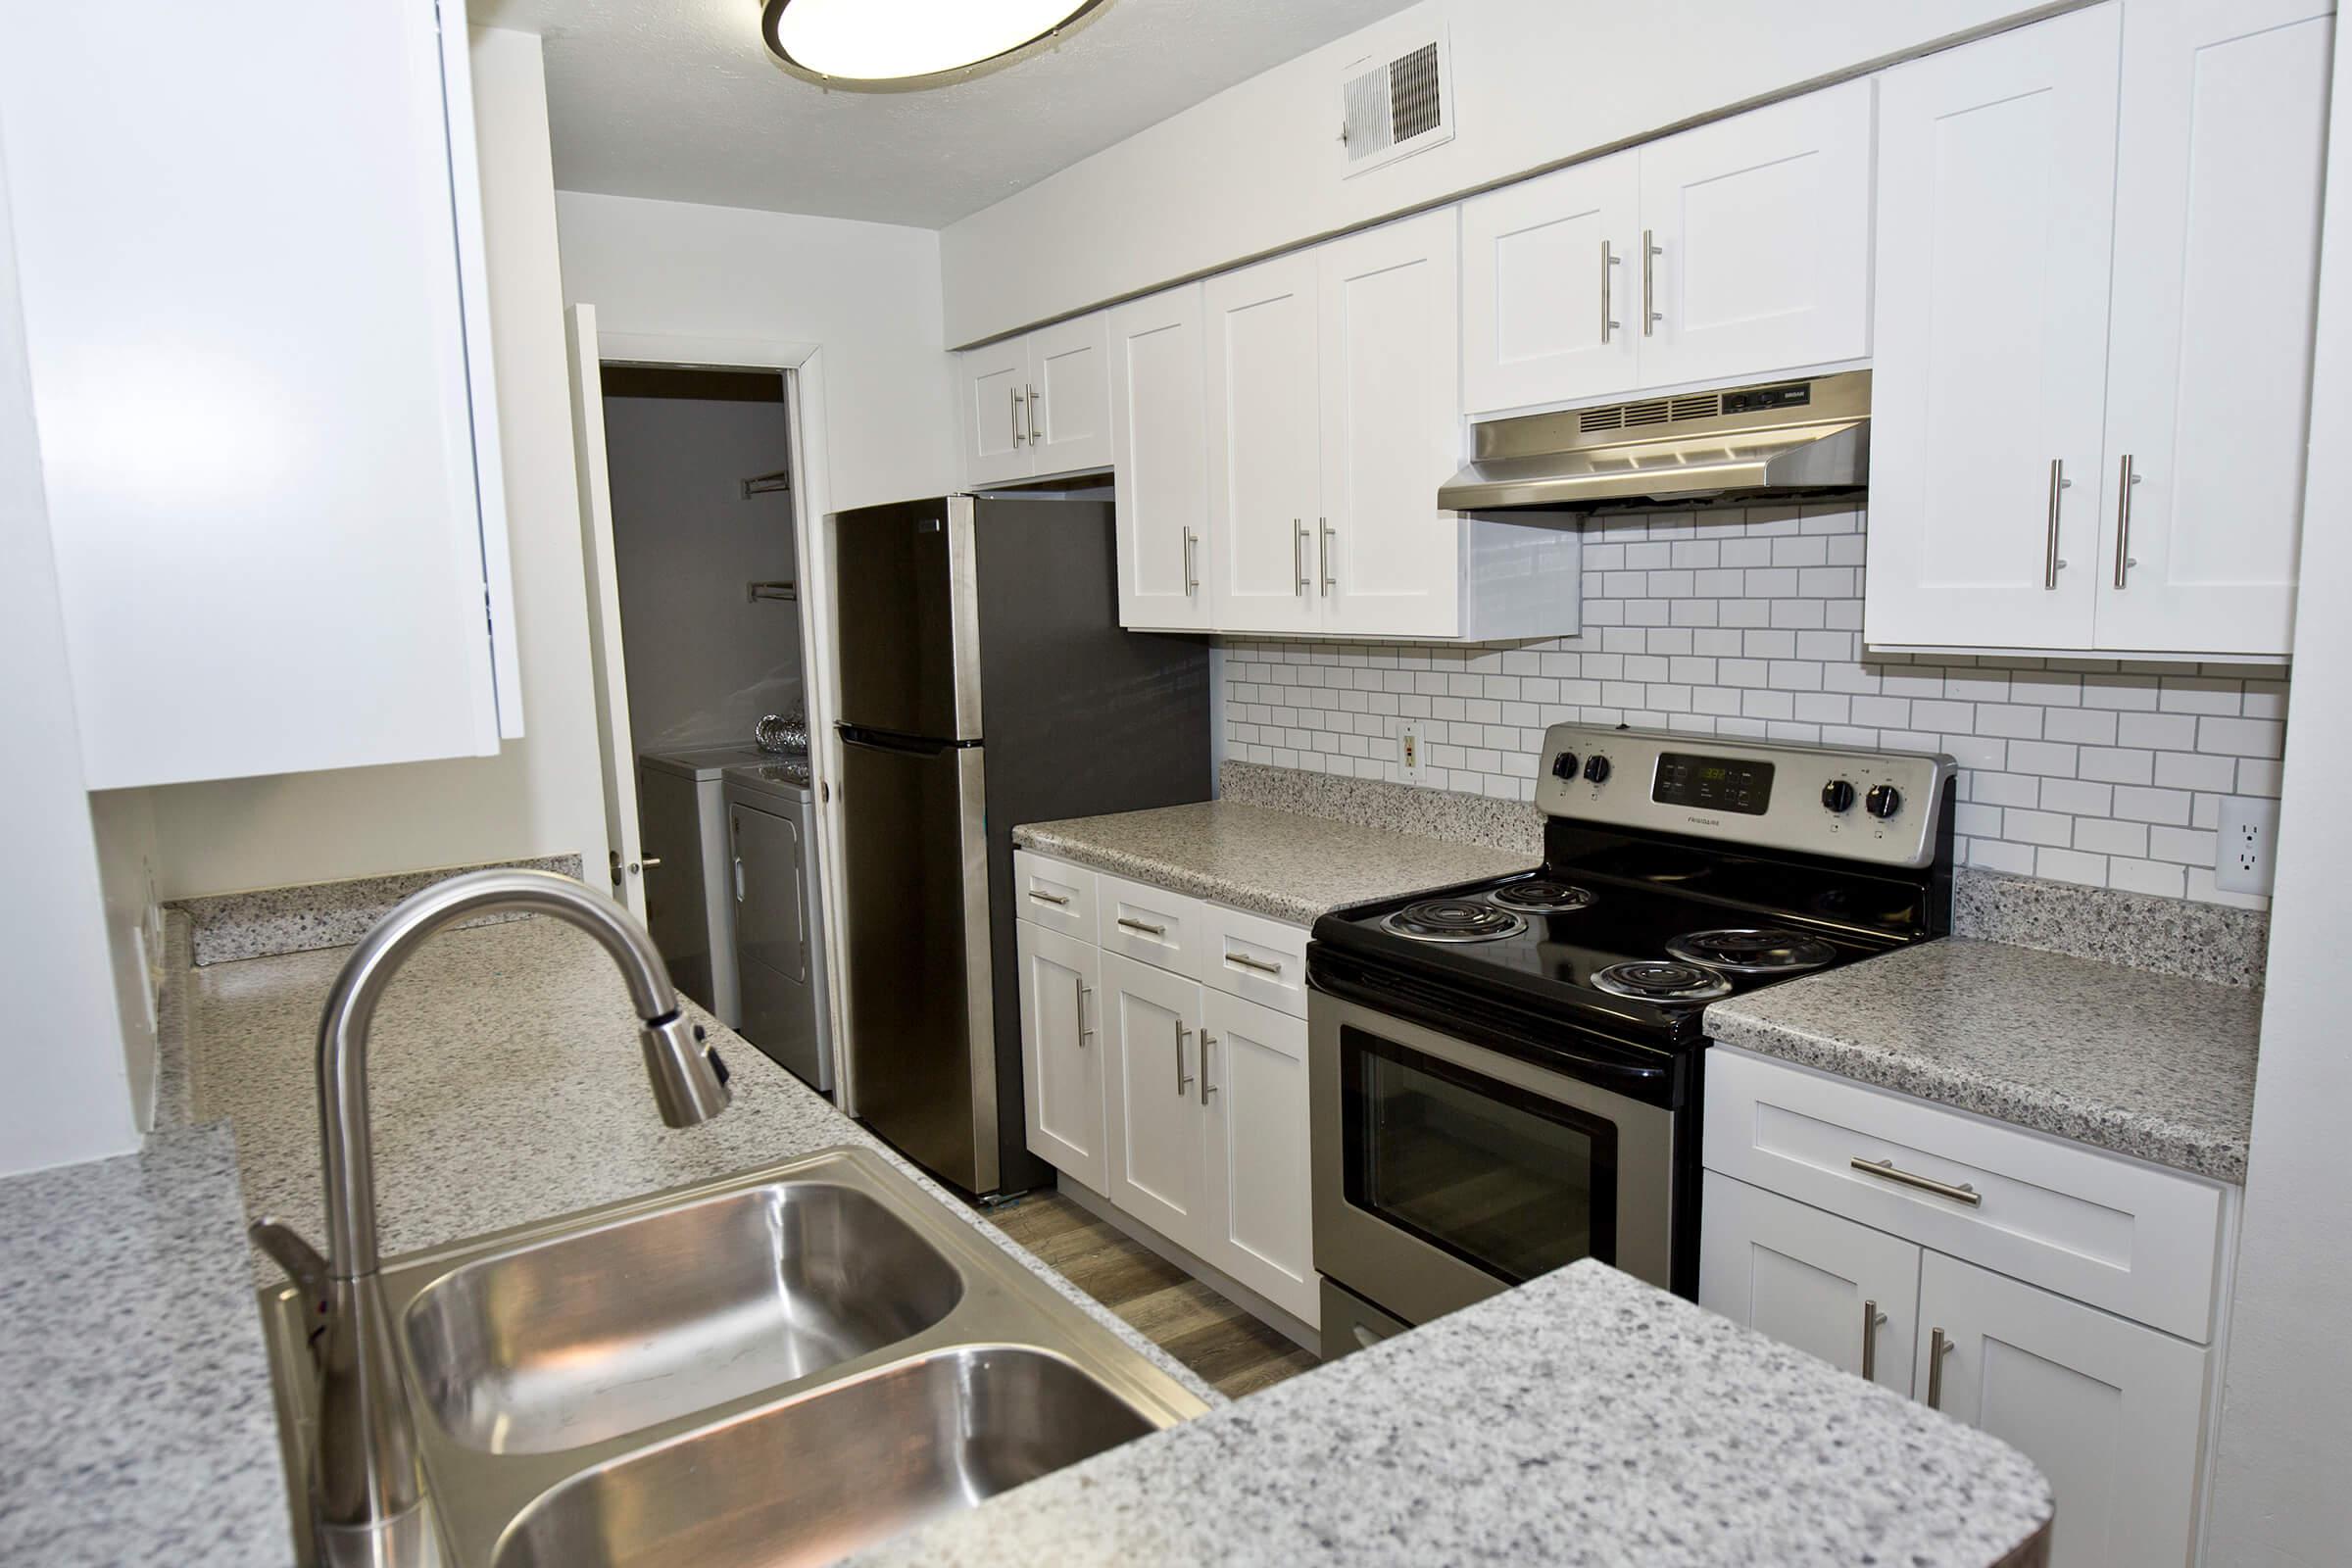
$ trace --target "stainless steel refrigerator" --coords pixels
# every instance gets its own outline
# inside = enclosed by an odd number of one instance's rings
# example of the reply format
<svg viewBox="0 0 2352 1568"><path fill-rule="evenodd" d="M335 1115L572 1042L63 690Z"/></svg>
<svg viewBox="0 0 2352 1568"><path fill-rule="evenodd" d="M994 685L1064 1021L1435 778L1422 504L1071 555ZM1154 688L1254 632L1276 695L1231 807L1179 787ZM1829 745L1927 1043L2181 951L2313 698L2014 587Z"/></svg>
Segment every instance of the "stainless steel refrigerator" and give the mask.
<svg viewBox="0 0 2352 1568"><path fill-rule="evenodd" d="M1014 824L1206 800L1210 794L1209 663L1205 639L1127 632L1118 626L1113 509L1100 500L951 498L848 511L832 517L841 695L839 806L844 857L845 1107L920 1165L974 1195L1019 1190L1046 1182L1051 1168L1026 1151L1010 837Z"/></svg>

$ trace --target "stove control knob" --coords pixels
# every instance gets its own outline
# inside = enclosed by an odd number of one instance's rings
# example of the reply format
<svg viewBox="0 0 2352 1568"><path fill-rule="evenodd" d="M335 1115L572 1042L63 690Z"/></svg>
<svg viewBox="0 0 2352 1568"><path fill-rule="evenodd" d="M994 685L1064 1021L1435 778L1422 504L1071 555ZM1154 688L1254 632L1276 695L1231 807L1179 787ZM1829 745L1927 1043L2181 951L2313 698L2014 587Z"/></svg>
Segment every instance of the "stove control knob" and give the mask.
<svg viewBox="0 0 2352 1568"><path fill-rule="evenodd" d="M1855 789L1849 781L1836 778L1824 786L1821 797L1823 808L1834 813L1842 813L1851 808L1855 800Z"/></svg>
<svg viewBox="0 0 2352 1568"><path fill-rule="evenodd" d="M1587 760L1583 771L1583 777L1589 782L1598 786L1610 776L1611 765L1604 756L1594 755Z"/></svg>
<svg viewBox="0 0 2352 1568"><path fill-rule="evenodd" d="M1893 786L1886 784L1872 786L1865 799L1865 808L1869 814L1877 818L1884 819L1893 816L1901 808L1901 795Z"/></svg>
<svg viewBox="0 0 2352 1568"><path fill-rule="evenodd" d="M1579 766L1579 760L1575 754L1564 751L1555 759L1551 768L1552 775L1564 781L1572 781L1577 777Z"/></svg>

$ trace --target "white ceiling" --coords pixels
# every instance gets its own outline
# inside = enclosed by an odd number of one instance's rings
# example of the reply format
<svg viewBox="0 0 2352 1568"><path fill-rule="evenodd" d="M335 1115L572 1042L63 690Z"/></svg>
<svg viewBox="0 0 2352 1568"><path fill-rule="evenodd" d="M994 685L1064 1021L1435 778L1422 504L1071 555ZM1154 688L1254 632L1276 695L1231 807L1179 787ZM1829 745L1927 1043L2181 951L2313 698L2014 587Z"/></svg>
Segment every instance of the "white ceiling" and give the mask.
<svg viewBox="0 0 2352 1568"><path fill-rule="evenodd" d="M1411 0L1112 0L1060 45L960 85L915 92L829 92L786 74L769 56L759 33L760 0L473 0L472 21L543 34L557 184L560 188L934 226L953 221L1259 72L1403 9Z"/></svg>

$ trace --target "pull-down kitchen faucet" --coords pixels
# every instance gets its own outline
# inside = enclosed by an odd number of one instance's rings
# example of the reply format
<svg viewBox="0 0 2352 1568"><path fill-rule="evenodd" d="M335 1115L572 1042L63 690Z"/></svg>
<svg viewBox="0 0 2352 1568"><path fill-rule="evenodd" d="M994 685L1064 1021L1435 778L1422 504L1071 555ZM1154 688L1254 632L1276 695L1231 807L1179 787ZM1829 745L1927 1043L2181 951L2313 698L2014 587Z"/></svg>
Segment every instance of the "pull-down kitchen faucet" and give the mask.
<svg viewBox="0 0 2352 1568"><path fill-rule="evenodd" d="M724 1064L703 1041L703 1031L683 1018L664 961L645 929L615 901L575 881L541 871L496 868L453 877L411 897L391 911L353 952L330 991L318 1029L318 1078L327 1220L327 1250L324 1259L290 1228L265 1217L250 1228L255 1242L280 1263L316 1303L321 1322L316 1345L320 1377L312 1502L319 1563L431 1562L438 1559L437 1530L424 1503L416 1436L404 1394L380 1285L367 1073L368 1036L375 1007L394 975L421 944L453 923L494 912L539 912L565 920L594 936L620 969L642 1022L640 1039L650 1083L666 1125L693 1126L720 1113L730 1101Z"/></svg>

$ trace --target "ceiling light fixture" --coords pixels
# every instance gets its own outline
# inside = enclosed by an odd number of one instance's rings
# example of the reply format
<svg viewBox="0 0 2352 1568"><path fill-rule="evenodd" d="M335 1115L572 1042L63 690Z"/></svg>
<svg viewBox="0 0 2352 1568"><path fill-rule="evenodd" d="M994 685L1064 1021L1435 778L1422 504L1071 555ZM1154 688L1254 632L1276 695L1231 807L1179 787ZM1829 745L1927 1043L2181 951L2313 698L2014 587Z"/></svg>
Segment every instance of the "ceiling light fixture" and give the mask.
<svg viewBox="0 0 2352 1568"><path fill-rule="evenodd" d="M892 89L942 85L996 68L1052 41L1106 0L764 0L761 28L769 50L794 74L834 87Z"/></svg>

